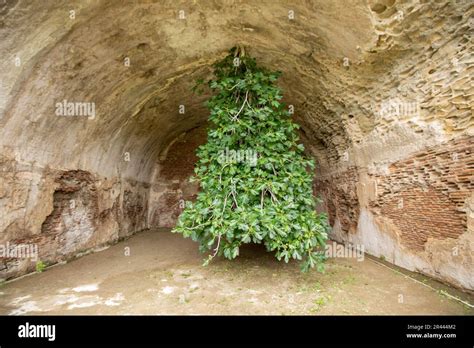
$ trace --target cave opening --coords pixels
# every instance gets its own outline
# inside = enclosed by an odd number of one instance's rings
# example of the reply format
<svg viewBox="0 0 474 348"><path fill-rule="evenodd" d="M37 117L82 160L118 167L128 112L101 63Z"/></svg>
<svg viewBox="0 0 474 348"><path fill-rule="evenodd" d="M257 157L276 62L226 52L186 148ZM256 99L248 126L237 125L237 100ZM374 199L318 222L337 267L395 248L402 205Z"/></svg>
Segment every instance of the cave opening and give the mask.
<svg viewBox="0 0 474 348"><path fill-rule="evenodd" d="M281 265L253 247L234 265L222 259L210 271L198 268L201 258L193 244L170 234L186 201L196 199L199 185L188 180L194 171L197 147L206 141L209 111L202 105L211 95L191 93L196 80L210 78L213 63L224 57L231 46L242 45L267 68L283 71L279 84L295 122L301 125L300 137L308 155L316 160L313 194L323 198L317 209L328 214L331 240L346 246L363 246L368 262L357 263L356 257L328 263L339 284L361 294L359 287L380 272L380 278L395 282L377 264L427 276L461 291L470 300L473 288L474 148L472 102L472 43L468 38L472 29L472 5L467 1L367 1L348 5L341 1L314 1L289 5L285 1L220 4L212 1L177 5L171 1L116 5L100 1L75 4L75 19L69 17L70 5L20 1L3 3L0 50L8 59L1 60L0 113L0 245L37 245L39 260L49 265L76 260L67 265L83 265L104 283L119 275L100 266L100 254L118 262L111 265L134 281L139 279L167 279L163 284L147 283L148 289L159 286L161 297L172 293L188 278L192 287L215 272L243 282L251 290L253 280L230 274L249 272L276 287L272 274L280 275L289 284L296 283L293 264ZM10 281L37 270L37 265L28 258L2 258L1 279ZM415 287L418 296L426 295L429 301L410 310L430 313L430 309L444 313L460 313L460 308L437 303L434 297ZM26 303L13 304L15 291L22 292L20 279L0 304L0 313L28 310ZM50 281L53 294L59 285L52 275L69 279L68 272L59 268L38 275ZM105 312L112 308L104 303L122 303L119 293L134 297L125 290L96 303ZM244 298L252 303L277 300L247 292ZM53 312L82 311L71 302L53 308ZM169 304L163 312L193 312ZM298 302L296 312L320 311ZM188 288L179 300L186 304L193 292ZM406 312L387 305L380 313ZM346 297L351 313L363 312ZM211 282L203 296L210 296L217 285ZM68 288L85 279L71 277ZM360 282L352 280L354 269L361 274ZM342 307L335 306L327 313L341 313ZM136 311L150 313L143 302ZM125 270L129 261L136 276ZM331 282L327 275L321 277L329 288ZM125 280L116 282L117 288L124 289ZM226 284L229 294L239 288ZM318 275L311 275L308 281L318 282ZM79 256L108 248L85 258ZM378 312L372 300L369 310ZM206 312L205 303L197 311ZM156 263L157 269L144 267Z"/></svg>

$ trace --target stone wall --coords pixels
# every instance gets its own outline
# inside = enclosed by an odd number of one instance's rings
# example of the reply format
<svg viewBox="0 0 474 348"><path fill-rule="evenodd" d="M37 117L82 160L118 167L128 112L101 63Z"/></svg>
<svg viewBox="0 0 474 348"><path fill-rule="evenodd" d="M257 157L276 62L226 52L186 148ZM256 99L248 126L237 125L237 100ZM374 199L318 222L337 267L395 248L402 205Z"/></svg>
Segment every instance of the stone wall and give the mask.
<svg viewBox="0 0 474 348"><path fill-rule="evenodd" d="M430 274L465 288L473 288L473 254L472 139L474 135L472 37L474 6L470 0L419 1L411 0L214 1L169 0L132 2L90 1L37 1L19 0L0 3L0 77L0 242L38 239L45 260L58 260L152 225L173 227L184 200L194 197L198 186L187 183L195 160L194 149L203 138L192 134L206 123L208 113L202 103L209 95L208 91L198 97L190 91L196 79L211 77L212 67L232 46L241 45L264 66L283 72L279 83L286 103L293 106L294 118L300 125L305 146L318 162L314 191L322 196L333 227L332 237L342 241L363 243L369 252L407 268ZM94 104L94 117L56 115L55 104L64 101ZM21 274L30 268L20 262L8 275ZM391 106L410 106L393 112ZM76 211L69 208L73 199Z"/></svg>
<svg viewBox="0 0 474 348"><path fill-rule="evenodd" d="M335 226L345 233L356 233L357 229L357 224L360 209L356 189L358 181L358 173L357 168L353 167L341 173L337 173L326 178L319 176L319 173L315 174L314 187L315 194L323 196L323 205L328 214L329 222L331 226Z"/></svg>
<svg viewBox="0 0 474 348"><path fill-rule="evenodd" d="M197 182L192 183L188 180L194 173L195 163L197 159L196 152L197 147L205 142L207 137L206 125L189 131L183 134L172 142L162 154L162 159L158 164L157 169L150 193L150 225L156 227L165 227L170 228L174 227L179 216L184 207L185 201L193 200L197 194L199 186Z"/></svg>
<svg viewBox="0 0 474 348"><path fill-rule="evenodd" d="M387 175L374 175L377 185L377 198L370 205L372 211L393 221L401 233L400 238L401 243L408 248L415 251L423 250L429 238L435 239L458 238L467 230L467 201L474 191L474 138L461 138L419 152L403 160L392 164Z"/></svg>
<svg viewBox="0 0 474 348"><path fill-rule="evenodd" d="M0 244L3 254L8 247L10 252L0 259L0 279L8 279L34 270L37 261L52 264L70 259L81 253L115 242L122 237L128 236L148 227L147 217L149 185L129 180L121 180L117 178L104 178L83 170L61 170L39 167L32 164L18 163L12 158L3 155L0 159ZM24 247L30 247L37 251L35 258L11 257L13 251Z"/></svg>
<svg viewBox="0 0 474 348"><path fill-rule="evenodd" d="M404 159L395 161L383 170L352 168L329 175L324 179L316 179L315 184L315 191L322 194L332 227L331 237L342 242L363 245L366 251L408 269L421 272L451 283L462 288L474 289L474 230L473 226L474 178L474 137L464 137L453 140L412 153Z"/></svg>

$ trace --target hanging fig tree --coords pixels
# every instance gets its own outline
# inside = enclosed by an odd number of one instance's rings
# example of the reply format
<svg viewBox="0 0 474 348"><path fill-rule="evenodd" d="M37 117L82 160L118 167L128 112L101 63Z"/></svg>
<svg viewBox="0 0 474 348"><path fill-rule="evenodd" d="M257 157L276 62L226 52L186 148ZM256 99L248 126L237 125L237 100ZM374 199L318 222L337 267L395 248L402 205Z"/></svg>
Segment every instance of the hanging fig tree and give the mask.
<svg viewBox="0 0 474 348"><path fill-rule="evenodd" d="M270 71L257 65L255 59L247 56L242 48L233 48L228 56L214 65L214 78L207 83L214 94L207 102L210 113L207 143L197 149L198 160L192 180L199 180L200 191L195 202L187 202L174 230L200 243L200 251L211 251L205 265L218 254L232 260L238 256L240 245L248 243L263 243L269 252L274 252L277 259L287 262L292 258L302 261L302 271L314 267L322 269L324 258L323 250L327 236L328 225L326 215L315 211L316 203L312 188L314 161L305 157L303 145L299 143L297 131L299 126L291 120L290 113L281 101L282 97L281 91L275 84L281 72ZM198 81L197 88L202 88L202 81Z"/></svg>

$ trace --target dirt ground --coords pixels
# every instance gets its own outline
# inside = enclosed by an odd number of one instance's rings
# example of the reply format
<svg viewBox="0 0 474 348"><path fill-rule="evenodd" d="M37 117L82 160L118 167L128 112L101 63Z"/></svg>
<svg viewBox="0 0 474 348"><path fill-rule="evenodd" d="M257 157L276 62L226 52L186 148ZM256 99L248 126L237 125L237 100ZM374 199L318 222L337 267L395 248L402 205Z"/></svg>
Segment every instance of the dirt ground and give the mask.
<svg viewBox="0 0 474 348"><path fill-rule="evenodd" d="M300 273L298 264L279 262L261 246L251 245L241 251L241 255L234 261L218 259L206 267L201 266L204 255L200 254L196 243L164 230L140 233L105 250L82 257L63 265L54 266L42 272L0 285L0 314L18 315L24 314L225 314L327 315L341 314L474 314L473 309L445 295L442 285L427 278L419 277L420 283L378 263L374 259L366 257L363 262L353 258L329 258L324 275L315 271ZM465 300L473 303L472 296L461 293ZM459 295L455 290L449 290L450 294ZM423 284L434 286L436 291Z"/></svg>

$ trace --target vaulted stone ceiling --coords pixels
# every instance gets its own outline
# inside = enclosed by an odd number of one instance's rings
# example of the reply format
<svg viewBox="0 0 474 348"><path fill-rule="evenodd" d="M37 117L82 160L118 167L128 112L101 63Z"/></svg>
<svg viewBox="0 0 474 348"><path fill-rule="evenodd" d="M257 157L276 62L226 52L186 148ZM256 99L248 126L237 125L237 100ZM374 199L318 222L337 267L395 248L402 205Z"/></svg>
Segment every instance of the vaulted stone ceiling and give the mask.
<svg viewBox="0 0 474 348"><path fill-rule="evenodd" d="M0 141L3 165L16 174L26 168L46 168L50 170L83 170L102 177L131 179L153 185L169 148L180 136L206 124L207 112L202 103L208 95L197 96L190 91L195 79L210 76L212 63L224 56L232 46L241 45L263 65L283 72L280 82L287 103L294 106L295 120L302 125L302 139L319 164L318 175L323 181L317 185L326 198L326 209L332 212L335 232L359 231L361 209L374 205L376 195L366 188L379 182L374 179L387 174L392 164L426 149L457 139L473 139L473 109L472 58L473 6L469 0L449 1L406 0L294 1L21 1L11 0L1 4L0 39L0 97ZM6 235L15 236L17 227L26 235L37 232L52 209L51 183L46 179L43 192L47 205L36 207L42 196L31 198L31 188L20 203L6 204L8 213L0 226L9 231ZM55 104L63 101L95 103L96 118L58 117L55 113ZM416 102L417 112L409 117L391 117L381 112L388 101ZM465 214L458 219L464 228L469 224L468 193L463 191L462 202L452 203ZM34 217L30 222L17 223L19 213ZM339 173L352 173L353 182L336 178ZM384 220L385 228L399 236L404 234ZM411 260L405 266L424 267L424 262ZM381 254L392 253L379 245L372 248ZM468 142L466 164L470 161L472 144ZM467 287L464 273L455 277ZM338 235L343 240L351 239L345 235ZM127 152L131 161L123 161ZM153 205L153 198L144 199Z"/></svg>
<svg viewBox="0 0 474 348"><path fill-rule="evenodd" d="M278 2L232 1L158 1L154 2L66 1L11 1L4 4L0 48L3 54L1 69L2 79L3 145L12 146L11 138L22 144L20 158L62 166L79 166L109 175L125 170L128 175L147 179L160 153L175 136L203 123L207 116L201 100L189 91L196 77L209 75L210 65L236 44L244 45L261 63L283 72L281 83L288 103L294 105L296 118L304 127L305 134L322 158L338 159L349 147L368 155L382 132L389 139L388 125L374 117L374 107L404 88L415 97L422 98L422 112L417 124L402 130L402 145L408 139L419 138L416 132L423 128L434 134L422 137L427 141L439 131L462 132L466 130L471 110L465 104L470 86L465 79L457 82L451 99L445 98L439 117L432 112L435 95L430 87L441 78L456 79L439 65L452 63L444 59L447 53L457 56L462 70L469 59L469 2L399 1L384 1L368 4L364 1L339 2L333 1ZM73 101L90 101L96 104L97 118L89 122L54 117L55 103L64 100ZM131 162L127 168L116 168L125 151L131 152ZM185 105L185 115L178 113L179 105ZM19 67L14 65L16 56L22 60ZM446 92L441 82L439 94ZM126 58L131 59L129 68L125 63ZM452 115L461 107L462 114Z"/></svg>

